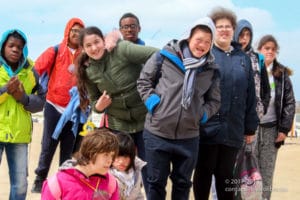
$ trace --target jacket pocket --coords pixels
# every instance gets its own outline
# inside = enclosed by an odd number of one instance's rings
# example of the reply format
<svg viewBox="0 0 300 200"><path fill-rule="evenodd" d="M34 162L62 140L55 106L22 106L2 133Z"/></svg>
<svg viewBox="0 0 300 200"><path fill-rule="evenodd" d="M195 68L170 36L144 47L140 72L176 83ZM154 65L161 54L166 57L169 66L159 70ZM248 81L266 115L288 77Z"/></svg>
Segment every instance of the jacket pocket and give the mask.
<svg viewBox="0 0 300 200"><path fill-rule="evenodd" d="M210 120L203 125L200 125L200 137L205 138L215 137L220 131L221 127L221 124L217 113L217 116L213 116Z"/></svg>

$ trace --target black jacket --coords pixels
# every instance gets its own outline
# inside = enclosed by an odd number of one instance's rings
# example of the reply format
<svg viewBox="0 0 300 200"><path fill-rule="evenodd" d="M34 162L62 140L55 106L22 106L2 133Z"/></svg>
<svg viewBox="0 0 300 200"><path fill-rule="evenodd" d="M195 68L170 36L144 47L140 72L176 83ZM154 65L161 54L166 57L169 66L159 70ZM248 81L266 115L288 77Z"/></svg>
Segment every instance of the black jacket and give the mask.
<svg viewBox="0 0 300 200"><path fill-rule="evenodd" d="M277 124L279 132L282 132L286 134L290 131L293 123L295 112L295 101L292 83L289 77L292 73L290 69L280 64L276 59L273 64L272 74L274 78L275 86L275 103L277 119Z"/></svg>

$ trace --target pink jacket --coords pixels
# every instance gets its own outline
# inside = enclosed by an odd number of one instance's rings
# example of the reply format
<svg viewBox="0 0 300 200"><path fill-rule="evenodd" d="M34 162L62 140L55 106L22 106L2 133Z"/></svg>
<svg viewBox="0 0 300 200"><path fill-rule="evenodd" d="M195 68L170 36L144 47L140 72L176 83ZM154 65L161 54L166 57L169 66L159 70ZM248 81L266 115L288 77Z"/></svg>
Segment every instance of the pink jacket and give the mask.
<svg viewBox="0 0 300 200"><path fill-rule="evenodd" d="M119 200L119 196L118 185L116 180L113 176L108 173L104 176L96 175L91 176L87 178L87 177L75 168L68 168L70 169L65 169L58 172L52 177L46 180L43 185L41 197L42 200L56 200L60 199L67 200ZM107 197L105 198L98 197L93 199L94 189L98 183L98 191L99 191Z"/></svg>

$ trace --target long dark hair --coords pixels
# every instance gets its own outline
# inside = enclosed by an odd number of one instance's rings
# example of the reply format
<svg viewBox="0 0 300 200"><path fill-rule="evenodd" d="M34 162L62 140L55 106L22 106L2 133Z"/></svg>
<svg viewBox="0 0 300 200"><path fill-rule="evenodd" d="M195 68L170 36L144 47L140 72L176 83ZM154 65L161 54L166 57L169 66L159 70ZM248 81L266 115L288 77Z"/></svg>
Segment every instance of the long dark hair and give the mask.
<svg viewBox="0 0 300 200"><path fill-rule="evenodd" d="M86 86L88 79L86 72L86 69L89 65L89 58L87 54L83 51L78 57L76 61L77 68L76 66L77 85L78 89L80 98L80 108L85 111L89 104L89 101ZM94 26L90 26L85 28L81 30L79 37L79 44L82 49L83 49L84 45L83 43L85 36L90 35L97 35L103 39L104 39L103 33L102 32L99 28Z"/></svg>

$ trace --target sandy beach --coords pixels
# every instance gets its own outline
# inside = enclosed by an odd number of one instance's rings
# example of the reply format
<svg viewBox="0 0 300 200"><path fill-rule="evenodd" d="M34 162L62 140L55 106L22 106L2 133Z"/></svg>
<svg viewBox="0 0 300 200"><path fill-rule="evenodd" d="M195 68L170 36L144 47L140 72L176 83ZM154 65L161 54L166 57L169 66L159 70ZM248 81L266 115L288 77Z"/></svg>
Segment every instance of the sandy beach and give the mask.
<svg viewBox="0 0 300 200"><path fill-rule="evenodd" d="M299 177L300 171L300 138L294 138L288 137L286 143L279 151L276 168L275 170L272 200L279 200L286 199L284 200L298 199L300 195L300 188L299 190L300 181ZM33 131L32 142L29 147L29 166L28 187L27 200L36 200L40 199L40 194L34 194L30 192L35 175L34 174L34 170L37 166L41 145L40 145L42 133L42 122L35 122ZM9 193L9 182L8 169L5 154L3 156L0 168L0 200L7 200ZM57 170L58 164L58 154L56 153L53 161L49 175L51 175ZM168 189L167 200L170 199L170 184L168 184ZM190 199L193 199L192 194Z"/></svg>

